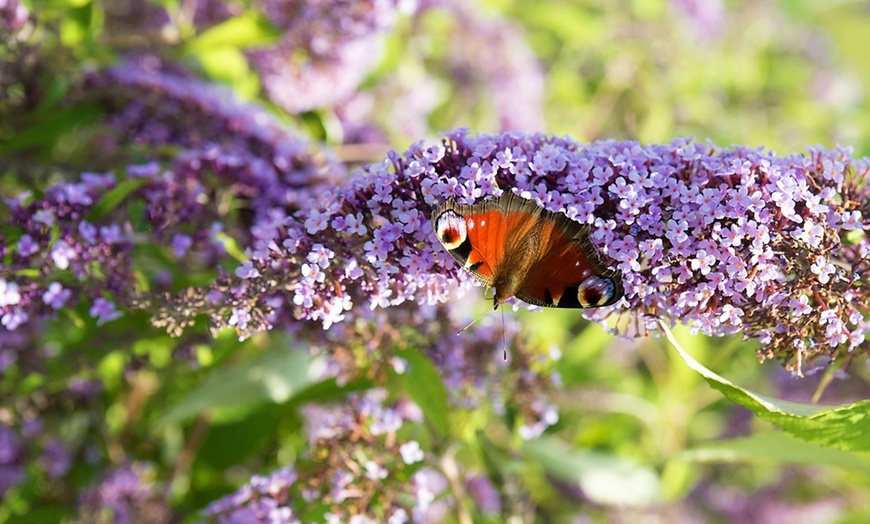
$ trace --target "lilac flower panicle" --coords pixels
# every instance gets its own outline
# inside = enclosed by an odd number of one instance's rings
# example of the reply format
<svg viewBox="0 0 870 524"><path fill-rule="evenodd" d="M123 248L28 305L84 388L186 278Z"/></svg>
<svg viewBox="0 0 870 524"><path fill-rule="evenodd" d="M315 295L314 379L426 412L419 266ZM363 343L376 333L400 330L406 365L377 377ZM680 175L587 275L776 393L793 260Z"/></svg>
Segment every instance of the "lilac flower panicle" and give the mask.
<svg viewBox="0 0 870 524"><path fill-rule="evenodd" d="M847 150L810 149L809 154L779 157L769 152L738 147L727 149L683 139L665 145L610 141L582 145L565 138L517 133L475 136L458 129L437 146L413 145L404 155L390 154L386 161L365 167L345 188L315 191L312 205L291 215L277 207L254 206L261 211L249 245L250 260L233 275L222 276L202 295L219 293L223 302L193 302L185 297L156 307L155 322L178 333L201 312L208 313L216 328L232 326L244 337L257 330L271 329L277 321L315 320L327 328L381 309L409 303L431 308L448 300L452 281L469 288L474 283L437 243L427 222L432 209L450 195L469 203L497 195L506 187L555 211L561 211L592 226L592 240L606 264L622 273L626 294L619 306L586 314L601 321L618 310L621 332L629 331L633 316L645 330L651 319L678 320L703 333L717 335L741 332L763 340L763 358L779 358L798 369L800 362L820 353L834 356L864 345L863 290L850 275L862 275L866 240L862 234L844 243L847 233L862 233L868 212L865 200L866 159L853 159ZM72 221L65 205L82 214L114 180L84 175L82 181L50 189L47 200L13 208L14 221L26 225L25 254L44 257L57 268L79 271L104 241L119 258L111 285L121 299L129 273L125 234L119 224L92 226ZM21 282L6 279L3 284L1 317L7 329L15 329L38 312L51 310L66 294L54 296L47 287L22 293ZM27 247L45 235L47 224L59 223L66 232L45 252ZM187 249L201 249L213 237L213 219L203 220L203 236ZM115 316L107 301L91 312L104 323ZM165 188L142 189L165 202ZM199 165L213 156L201 150L193 153ZM176 230L164 240L179 249ZM164 179L159 169L138 170ZM191 156L185 154L174 171L180 171ZM267 185L259 185L260 195L273 194ZM168 196L195 199L195 192ZM321 234L334 227L335 235Z"/></svg>
<svg viewBox="0 0 870 524"><path fill-rule="evenodd" d="M144 57L94 75L90 83L107 91L123 107L109 116L123 136L131 136L147 144L160 145L172 140L186 148L165 163L150 161L128 166L125 173L82 173L78 180L60 182L48 188L39 201L26 193L11 201L9 224L22 231L16 242L5 248L13 256L7 277L0 276L0 320L7 330L19 329L22 324L56 314L57 309L85 301L100 325L115 318L126 308L154 309L154 300L163 301L164 297L143 295L135 282L132 266L133 232L123 205L96 220L84 220L104 195L126 178L146 181L127 199L145 201L144 217L152 242L167 247L181 262L213 267L226 253L223 235L244 247L257 241L272 242L297 206L321 195L343 171L337 162L308 140L287 130L285 125L257 106L236 100L232 95L194 78L164 71L157 60ZM224 192L225 197L248 201L254 212L253 225L225 230L216 206L203 196L212 192ZM72 273L73 279L62 284L28 277L9 278L13 271L37 269L48 276L59 271ZM177 334L190 323L157 314L155 323ZM250 320L241 322L242 329L266 329L272 326L268 318L255 311ZM339 322L347 304L333 300L324 318ZM240 312L247 310L241 302L223 301ZM187 310L194 294L188 294L178 309ZM242 275L257 276L258 270L252 267ZM52 238L52 228L58 228L58 238ZM218 309L212 300L202 304ZM351 225L359 233L361 226L358 222ZM172 283L158 283L157 290ZM233 298L228 289L222 297ZM226 325L229 314L219 324Z"/></svg>
<svg viewBox="0 0 870 524"><path fill-rule="evenodd" d="M391 154L385 162L368 166L348 186L323 197L321 206L298 212L294 217L302 233L285 233L293 240L291 252L282 238L277 253L262 245L250 261L265 276L276 268L274 255L283 252L289 265L283 274L302 268L292 292L292 316L333 324L334 300L342 300L342 322L369 309L392 307L408 302L431 306L448 300L451 281L468 288L472 279L440 248L426 223L433 208L450 195L470 204L509 190L592 225L591 239L606 264L622 273L626 297L614 307L584 313L602 322L614 312L622 320L616 329L628 333L635 320L646 330L656 318L687 324L695 331L715 336L739 332L750 337L771 336L760 356L779 359L798 370L801 362L821 352L832 356L853 350L863 331L863 290L851 276L865 272L866 237L849 244L840 240L849 231L863 231L868 213L865 187L869 161L852 158L848 150L809 149L808 154L779 157L759 149L723 148L686 139L645 146L635 142L603 141L583 146L566 138L537 134L471 135L460 129L445 137L443 156L433 156L425 145L415 144L403 155ZM322 248L335 254L326 268L310 263ZM790 300L806 301L813 312L795 315ZM363 216L364 235L346 232L349 216L355 224ZM329 239L319 233L333 223L340 229ZM822 322L822 311L837 315L838 323ZM804 340L807 349L795 354L794 339ZM343 270L350 266L359 268L351 281ZM268 258L258 258L257 252L270 253Z"/></svg>
<svg viewBox="0 0 870 524"><path fill-rule="evenodd" d="M394 0L368 0L305 2L294 0L258 0L256 3L273 23L282 28L285 36L275 45L249 52L248 59L253 68L259 73L265 91L272 101L290 113L297 113L334 104L351 96L369 72L379 61L382 34L393 27L400 14L411 14L414 3Z"/></svg>
<svg viewBox="0 0 870 524"><path fill-rule="evenodd" d="M84 522L101 522L108 514L112 521L121 524L132 524L145 521L158 522L166 522L170 520L171 512L159 489L151 480L154 476L153 468L144 463L136 463L131 465L120 467L109 472L101 481L82 492L79 502L79 521Z"/></svg>
<svg viewBox="0 0 870 524"><path fill-rule="evenodd" d="M397 406L387 402L386 390L372 389L363 394L351 394L345 403L336 406L308 405L303 410L309 442L308 450L296 460L296 469L286 467L266 476L256 476L234 493L210 504L203 513L210 522L263 521L278 511L291 522L314 506L326 504L331 508L325 522L382 522L380 515L390 515L391 522L408 522L407 517L419 502L420 487L416 481L402 480L401 473L409 464L396 457L410 450L415 461L422 460L420 447L396 440L396 432L405 420ZM446 489L437 473L432 472L421 502L428 507L435 496L440 496Z"/></svg>

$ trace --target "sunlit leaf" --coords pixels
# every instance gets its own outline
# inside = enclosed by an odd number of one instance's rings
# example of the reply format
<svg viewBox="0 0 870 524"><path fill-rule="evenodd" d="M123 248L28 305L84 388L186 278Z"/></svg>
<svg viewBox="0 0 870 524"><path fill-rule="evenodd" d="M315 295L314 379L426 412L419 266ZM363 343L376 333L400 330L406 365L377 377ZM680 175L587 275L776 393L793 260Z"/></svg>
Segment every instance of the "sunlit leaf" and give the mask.
<svg viewBox="0 0 870 524"><path fill-rule="evenodd" d="M737 386L703 366L682 349L666 325L660 324L668 339L688 366L699 374L715 389L721 392L726 398L751 410L761 418L778 426L799 438L819 444L849 450L870 450L870 402L866 400L850 404L834 406L826 406L788 401L765 396Z"/></svg>
<svg viewBox="0 0 870 524"><path fill-rule="evenodd" d="M246 47L267 45L276 42L281 35L281 31L260 15L251 11L240 16L232 18L210 28L191 41L187 46L187 51L196 53L200 51L213 49L217 47Z"/></svg>
<svg viewBox="0 0 870 524"><path fill-rule="evenodd" d="M228 406L251 405L261 402L283 403L315 381L319 367L319 361L315 360L305 351L282 347L266 351L259 355L234 367L217 369L179 402L170 408L160 420L159 424L170 424L212 409Z"/></svg>

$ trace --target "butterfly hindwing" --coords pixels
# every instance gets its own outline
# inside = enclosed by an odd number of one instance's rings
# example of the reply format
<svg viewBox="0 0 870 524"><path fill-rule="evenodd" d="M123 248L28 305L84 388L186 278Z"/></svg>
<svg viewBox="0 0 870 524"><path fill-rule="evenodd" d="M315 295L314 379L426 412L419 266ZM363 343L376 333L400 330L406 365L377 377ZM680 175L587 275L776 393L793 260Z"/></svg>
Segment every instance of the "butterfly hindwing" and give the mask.
<svg viewBox="0 0 870 524"><path fill-rule="evenodd" d="M624 294L617 271L610 270L603 265L589 238L589 226L576 223L563 214L543 211L541 219L541 244L544 250L539 258L532 266L517 293L517 297L527 302L546 307L577 308L603 307L614 303Z"/></svg>

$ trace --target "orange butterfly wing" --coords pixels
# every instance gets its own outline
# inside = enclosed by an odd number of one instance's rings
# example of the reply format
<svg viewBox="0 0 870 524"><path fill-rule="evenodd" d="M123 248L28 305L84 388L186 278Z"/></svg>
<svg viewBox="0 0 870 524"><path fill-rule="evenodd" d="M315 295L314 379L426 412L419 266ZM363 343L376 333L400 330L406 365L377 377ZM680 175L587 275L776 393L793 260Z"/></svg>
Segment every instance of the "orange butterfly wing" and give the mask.
<svg viewBox="0 0 870 524"><path fill-rule="evenodd" d="M623 294L622 285L617 272L610 270L603 266L588 237L588 228L569 220L564 215L556 214L553 220L546 220L542 227L542 244L544 251L540 259L533 264L517 293L517 297L524 301L544 307L577 308L604 307L615 303Z"/></svg>
<svg viewBox="0 0 870 524"><path fill-rule="evenodd" d="M529 303L545 307L579 308L605 306L616 302L623 294L618 272L607 269L600 261L588 238L588 227L572 221L563 214L544 210L533 202L506 191L501 197L471 206L459 206L452 197L432 214L432 224L438 238L452 256L471 274L486 286L497 286L496 279L504 283L510 277L519 281L519 286L504 290L502 300L507 298L515 291L517 297ZM496 306L499 302L499 289L496 289Z"/></svg>
<svg viewBox="0 0 870 524"><path fill-rule="evenodd" d="M461 206L451 197L447 202L437 209L432 216L433 229L441 242L458 263L484 285L491 287L494 283L495 273L499 263L504 257L507 229L505 221L505 213L498 200L490 200L474 206Z"/></svg>

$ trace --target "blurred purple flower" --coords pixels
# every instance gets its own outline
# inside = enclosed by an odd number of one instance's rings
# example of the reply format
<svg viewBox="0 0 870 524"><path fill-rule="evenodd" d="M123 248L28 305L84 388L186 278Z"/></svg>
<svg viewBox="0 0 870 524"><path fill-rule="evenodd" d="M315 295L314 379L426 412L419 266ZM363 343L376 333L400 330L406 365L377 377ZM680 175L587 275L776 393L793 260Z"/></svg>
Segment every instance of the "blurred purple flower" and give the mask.
<svg viewBox="0 0 870 524"><path fill-rule="evenodd" d="M21 294L20 296L18 285L13 282L8 282L4 279L0 278L0 307L16 305L21 301Z"/></svg>
<svg viewBox="0 0 870 524"><path fill-rule="evenodd" d="M25 450L16 432L7 425L0 423L0 496L4 495L7 490L22 480L24 476L23 464L25 459L24 454Z"/></svg>
<svg viewBox="0 0 870 524"><path fill-rule="evenodd" d="M18 0L0 0L0 29L9 34L16 34L25 24L29 17L29 12L26 6Z"/></svg>
<svg viewBox="0 0 870 524"><path fill-rule="evenodd" d="M21 325L25 323L29 318L29 314L20 308L17 307L5 313L0 320L0 322L7 330L12 331L16 330Z"/></svg>
<svg viewBox="0 0 870 524"><path fill-rule="evenodd" d="M249 60L253 68L258 72L263 83L263 87L270 100L289 113L299 113L321 107L332 105L352 95L369 72L379 61L379 42L371 37L346 43L326 57L314 56L304 61L294 60L294 47L289 43L249 53Z"/></svg>
<svg viewBox="0 0 870 524"><path fill-rule="evenodd" d="M725 21L725 8L720 0L671 0L671 8L685 17L688 21L696 39L700 41L709 41L714 40L721 34L723 25Z"/></svg>
<svg viewBox="0 0 870 524"><path fill-rule="evenodd" d="M58 478L64 476L69 469L71 464L70 452L64 443L56 439L52 439L44 445L40 461L41 465L48 475L53 478Z"/></svg>
<svg viewBox="0 0 870 524"><path fill-rule="evenodd" d="M179 233L174 235L172 241L172 245L175 255L180 258L185 256L185 255L191 247L193 243L193 239L188 235Z"/></svg>
<svg viewBox="0 0 870 524"><path fill-rule="evenodd" d="M18 247L19 254L26 257L34 253L38 250L38 247L31 236L27 234L23 234L19 240Z"/></svg>
<svg viewBox="0 0 870 524"><path fill-rule="evenodd" d="M97 484L81 492L79 503L79 517L81 522L102 522L108 516L112 522L120 524L133 524L139 522L169 522L171 513L158 488L153 483L154 470L148 465L141 462L118 468L110 472Z"/></svg>
<svg viewBox="0 0 870 524"><path fill-rule="evenodd" d="M432 3L435 9L446 9L454 20L455 28L447 58L454 81L483 84L479 88L470 90L477 93L479 98L490 97L477 103L492 104L498 122L494 129L501 131L519 131L536 132L544 130L543 109L545 78L541 65L526 41L523 29L520 24L477 10L473 3L456 0L438 0ZM458 89L459 94L469 90Z"/></svg>
<svg viewBox="0 0 870 524"><path fill-rule="evenodd" d="M480 512L484 515L497 515L501 513L501 498L499 493L488 478L484 476L472 476L466 480L466 488L469 494L476 504Z"/></svg>
<svg viewBox="0 0 870 524"><path fill-rule="evenodd" d="M97 326L100 326L107 322L114 320L123 316L123 312L117 310L115 304L109 300L101 297L97 297L89 310L89 315L92 317L97 318Z"/></svg>
<svg viewBox="0 0 870 524"><path fill-rule="evenodd" d="M42 298L45 304L49 305L53 309L57 310L63 307L72 294L71 290L64 288L59 282L51 282L49 285L47 290L43 293Z"/></svg>

